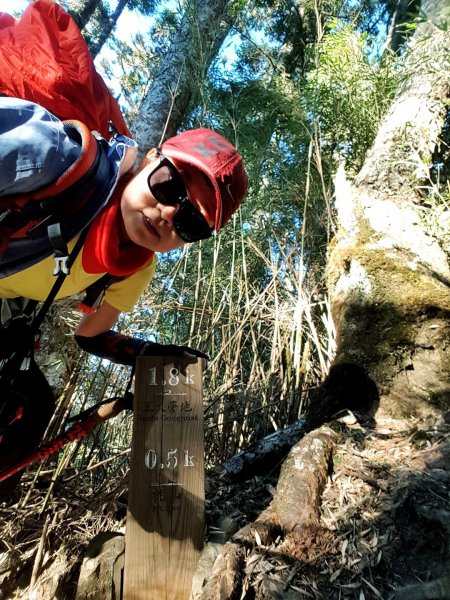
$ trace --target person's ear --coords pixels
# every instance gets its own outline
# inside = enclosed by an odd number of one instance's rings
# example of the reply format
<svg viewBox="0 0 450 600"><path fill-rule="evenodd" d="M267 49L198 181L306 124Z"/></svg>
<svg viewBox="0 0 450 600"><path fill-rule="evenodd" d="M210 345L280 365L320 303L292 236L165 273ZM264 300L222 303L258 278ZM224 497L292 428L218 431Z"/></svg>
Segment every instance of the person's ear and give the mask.
<svg viewBox="0 0 450 600"><path fill-rule="evenodd" d="M154 149L149 150L145 157L142 160L134 172L134 175L136 175L142 171L145 167L156 159L158 155L157 148L152 148Z"/></svg>

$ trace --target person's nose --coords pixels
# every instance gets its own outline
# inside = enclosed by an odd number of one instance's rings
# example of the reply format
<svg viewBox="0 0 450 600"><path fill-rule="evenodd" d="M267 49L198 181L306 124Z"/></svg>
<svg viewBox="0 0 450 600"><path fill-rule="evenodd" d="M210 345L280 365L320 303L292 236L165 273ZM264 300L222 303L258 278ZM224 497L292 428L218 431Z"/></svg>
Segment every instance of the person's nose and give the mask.
<svg viewBox="0 0 450 600"><path fill-rule="evenodd" d="M171 226L173 225L173 220L178 209L178 205L166 205L158 202L157 207L159 210L161 215L161 219Z"/></svg>

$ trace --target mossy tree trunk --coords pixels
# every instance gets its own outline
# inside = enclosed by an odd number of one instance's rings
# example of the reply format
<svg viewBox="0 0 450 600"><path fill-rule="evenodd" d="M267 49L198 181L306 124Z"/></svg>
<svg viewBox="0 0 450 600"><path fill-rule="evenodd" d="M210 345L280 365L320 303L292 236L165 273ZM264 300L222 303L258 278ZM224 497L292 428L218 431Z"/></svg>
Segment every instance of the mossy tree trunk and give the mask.
<svg viewBox="0 0 450 600"><path fill-rule="evenodd" d="M406 56L408 74L401 87L356 180L350 185L342 167L336 177L336 204L339 220L339 230L329 249L328 282L337 335L337 353L330 375L337 375L338 386L323 385L336 404L347 401L348 390L352 388L353 408L357 409L365 400L375 399L394 415L417 415L450 408L450 278L449 259L431 228L424 225L425 200L433 185L431 174L439 159L441 139L448 131L450 80L450 39L444 23L448 18L448 0L421 3L428 20L420 24L411 40ZM336 397L336 389L342 391L340 399ZM352 379L355 372L358 380Z"/></svg>

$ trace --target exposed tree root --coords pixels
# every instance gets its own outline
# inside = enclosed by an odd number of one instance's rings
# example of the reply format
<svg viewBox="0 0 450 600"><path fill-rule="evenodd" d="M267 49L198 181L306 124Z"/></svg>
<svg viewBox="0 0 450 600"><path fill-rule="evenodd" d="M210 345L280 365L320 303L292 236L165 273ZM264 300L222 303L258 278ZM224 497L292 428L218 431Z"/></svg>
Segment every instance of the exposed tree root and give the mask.
<svg viewBox="0 0 450 600"><path fill-rule="evenodd" d="M448 600L450 597L450 575L446 576L430 582L405 586L397 590L390 600Z"/></svg>
<svg viewBox="0 0 450 600"><path fill-rule="evenodd" d="M281 544L277 546L276 553L307 562L315 559L317 555L329 550L334 542L333 533L320 526L319 522L322 493L328 477L331 458L337 435L326 426L308 434L293 447L282 467L275 495L271 504L253 523L247 525L236 533L217 558L211 575L201 593L201 600L232 600L242 596L246 551L255 546L266 549L282 538ZM260 597L275 597L269 595L270 582L263 580L260 586Z"/></svg>
<svg viewBox="0 0 450 600"><path fill-rule="evenodd" d="M256 541L259 545L270 546L281 535L282 531L278 514L271 506L259 515L259 517L252 523L248 524L238 531L233 537L233 542L248 547L253 547Z"/></svg>
<svg viewBox="0 0 450 600"><path fill-rule="evenodd" d="M237 600L241 597L242 587L242 576L241 574L244 563L245 555L245 548L235 543L230 543L225 546L224 550L217 558L210 578L202 591L201 600Z"/></svg>

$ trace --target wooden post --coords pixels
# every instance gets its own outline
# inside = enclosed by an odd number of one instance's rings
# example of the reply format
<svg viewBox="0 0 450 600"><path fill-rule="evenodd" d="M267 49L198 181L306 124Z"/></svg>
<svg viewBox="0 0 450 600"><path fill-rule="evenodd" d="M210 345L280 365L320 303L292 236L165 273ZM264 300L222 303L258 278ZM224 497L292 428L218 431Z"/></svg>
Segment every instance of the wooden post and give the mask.
<svg viewBox="0 0 450 600"><path fill-rule="evenodd" d="M192 580L204 542L204 445L202 391L202 379L203 363L202 359L183 357L143 357L137 360L131 466L126 532L123 600L188 600L192 584Z"/></svg>

